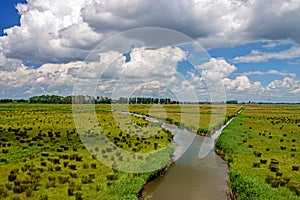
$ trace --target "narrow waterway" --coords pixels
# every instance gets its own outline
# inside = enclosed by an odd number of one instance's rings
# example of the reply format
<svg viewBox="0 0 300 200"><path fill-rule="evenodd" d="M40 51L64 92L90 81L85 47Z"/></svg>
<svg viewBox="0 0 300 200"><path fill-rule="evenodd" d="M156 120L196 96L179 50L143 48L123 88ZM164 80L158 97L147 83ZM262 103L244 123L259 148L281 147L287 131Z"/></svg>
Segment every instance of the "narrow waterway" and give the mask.
<svg viewBox="0 0 300 200"><path fill-rule="evenodd" d="M174 141L177 146L173 156L175 157L179 157L164 175L159 177L145 185L142 193L141 198L152 197L151 199L156 200L220 200L229 199L226 195L226 191L228 187L226 180L228 176L228 168L226 162L217 155L213 149L214 145L214 139L220 135L224 127L231 122L230 120L227 124L215 132L215 135L211 138L199 136L186 130L178 129L176 126L164 124L170 130L174 133L180 131L184 131L185 135L189 135L188 137L184 137L184 134L178 134L178 138L175 133ZM182 154L182 151L186 145L190 140L190 134L193 135L193 141L187 150ZM202 148L202 153L199 151ZM183 154L181 156L177 156Z"/></svg>

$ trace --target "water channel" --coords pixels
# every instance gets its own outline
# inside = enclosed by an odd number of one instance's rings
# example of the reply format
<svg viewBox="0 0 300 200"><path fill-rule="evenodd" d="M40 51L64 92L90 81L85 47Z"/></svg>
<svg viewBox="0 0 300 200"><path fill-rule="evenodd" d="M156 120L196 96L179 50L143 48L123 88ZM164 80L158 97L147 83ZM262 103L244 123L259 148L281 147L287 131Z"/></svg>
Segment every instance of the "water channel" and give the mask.
<svg viewBox="0 0 300 200"><path fill-rule="evenodd" d="M226 180L228 176L228 168L226 162L217 155L213 149L214 141L221 133L224 127L232 121L230 120L225 125L215 132L215 134L210 138L197 135L188 131L169 124L162 125L173 132L174 135L174 142L176 146L176 150L174 152L173 157L180 155L183 147L189 142L184 140L191 137L184 137L186 134L194 136L191 144L187 150L177 159L164 175L158 177L145 185L140 199L147 199L149 196L153 200L221 200L228 199L226 192L228 188L227 182ZM210 152L205 156L200 156L199 151L201 147L208 148ZM185 134L174 134L179 132L184 130Z"/></svg>

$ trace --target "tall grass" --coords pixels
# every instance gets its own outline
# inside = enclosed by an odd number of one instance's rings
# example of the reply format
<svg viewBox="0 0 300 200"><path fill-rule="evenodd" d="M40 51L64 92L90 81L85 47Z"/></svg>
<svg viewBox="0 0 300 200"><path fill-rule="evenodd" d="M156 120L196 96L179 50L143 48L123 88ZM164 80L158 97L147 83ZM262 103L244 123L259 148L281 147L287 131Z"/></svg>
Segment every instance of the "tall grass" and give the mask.
<svg viewBox="0 0 300 200"><path fill-rule="evenodd" d="M300 122L299 117L299 113L297 110L297 105L284 106L272 105L248 105L246 110L236 117L223 131L223 132L216 142L216 152L222 156L228 163L230 170L230 174L229 179L230 183L230 187L236 199L300 199L300 174L296 167L300 165L299 142L300 136L298 131Z"/></svg>

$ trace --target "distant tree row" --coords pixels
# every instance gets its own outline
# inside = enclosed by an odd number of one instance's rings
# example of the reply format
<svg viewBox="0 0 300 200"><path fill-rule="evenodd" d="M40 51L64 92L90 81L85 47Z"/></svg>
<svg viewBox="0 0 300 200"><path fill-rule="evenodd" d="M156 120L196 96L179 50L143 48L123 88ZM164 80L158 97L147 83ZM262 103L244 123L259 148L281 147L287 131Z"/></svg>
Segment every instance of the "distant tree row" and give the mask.
<svg viewBox="0 0 300 200"><path fill-rule="evenodd" d="M43 95L41 96L34 96L29 98L28 103L34 103L53 104L72 104L72 102L80 104L87 103L105 104L109 104L113 101L109 98L105 97L97 97L80 95L76 96L68 96L64 97L56 95Z"/></svg>
<svg viewBox="0 0 300 200"><path fill-rule="evenodd" d="M134 97L128 98L120 97L119 99L113 100L111 98L99 96L96 97L92 96L85 95L71 96L67 96L65 97L57 95L42 95L40 96L33 96L26 100L24 99L0 99L0 103L19 103L42 104L70 104L74 103L83 104L83 103L90 104L109 104L113 103L126 104L173 104L188 103L192 103L190 102L182 102L173 100L169 98L162 98L140 97ZM239 102L236 100L230 100L225 102L228 104L236 104ZM209 102L197 102L200 103L211 103Z"/></svg>
<svg viewBox="0 0 300 200"><path fill-rule="evenodd" d="M0 103L24 103L28 102L28 100L22 99L15 99L17 100L9 99L0 99Z"/></svg>
<svg viewBox="0 0 300 200"><path fill-rule="evenodd" d="M239 102L236 100L230 100L226 101L226 104L237 104Z"/></svg>
<svg viewBox="0 0 300 200"><path fill-rule="evenodd" d="M135 97L133 98L119 98L119 100L115 102L120 103L138 104L178 104L181 102L172 100L169 98L159 98L139 97Z"/></svg>
<svg viewBox="0 0 300 200"><path fill-rule="evenodd" d="M82 95L74 96L67 96L65 97L57 95L42 95L40 96L35 96L31 97L27 100L23 99L0 99L0 103L20 103L41 104L69 104L76 103L80 104L85 103L106 104L116 103L125 104L174 104L178 104L181 102L177 101L174 101L169 98L150 98L140 97L128 98L120 97L120 98L116 100L112 100L111 98L99 96L95 97L86 95L86 96Z"/></svg>
<svg viewBox="0 0 300 200"><path fill-rule="evenodd" d="M56 95L43 95L39 96L35 96L31 97L28 99L28 103L41 104L68 104L72 103L72 96L68 96L64 97Z"/></svg>

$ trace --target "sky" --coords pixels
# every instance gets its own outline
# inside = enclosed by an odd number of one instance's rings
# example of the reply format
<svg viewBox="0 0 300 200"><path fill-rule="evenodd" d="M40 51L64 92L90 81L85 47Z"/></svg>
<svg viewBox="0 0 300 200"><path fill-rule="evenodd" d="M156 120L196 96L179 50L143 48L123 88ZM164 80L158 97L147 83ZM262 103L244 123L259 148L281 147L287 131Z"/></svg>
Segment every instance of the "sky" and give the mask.
<svg viewBox="0 0 300 200"><path fill-rule="evenodd" d="M119 0L11 0L0 0L0 98L27 98L31 96L46 94L67 95L83 93L113 97L141 95L145 96L170 97L188 101L227 100L275 102L300 102L300 0L259 0L156 0L152 1L134 0L129 1Z"/></svg>

